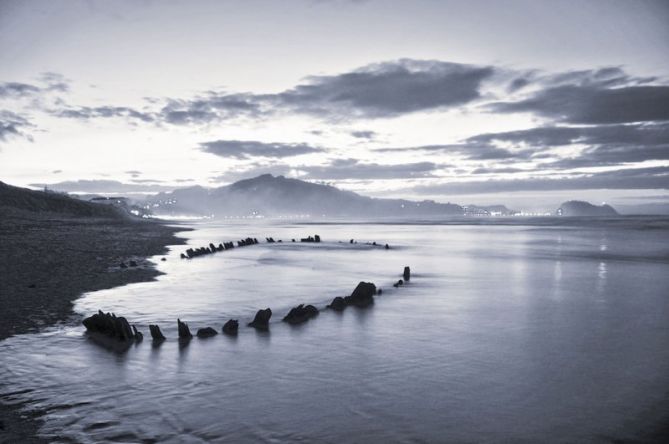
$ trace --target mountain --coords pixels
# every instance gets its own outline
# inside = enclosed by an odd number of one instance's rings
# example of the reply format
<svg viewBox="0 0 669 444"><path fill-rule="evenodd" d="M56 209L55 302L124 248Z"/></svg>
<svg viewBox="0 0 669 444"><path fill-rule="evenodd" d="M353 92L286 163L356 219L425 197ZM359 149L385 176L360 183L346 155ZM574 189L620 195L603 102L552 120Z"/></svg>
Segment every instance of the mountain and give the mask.
<svg viewBox="0 0 669 444"><path fill-rule="evenodd" d="M606 204L599 206L594 205L588 202L582 201L566 201L556 211L556 215L561 216L615 216L619 214L614 208Z"/></svg>
<svg viewBox="0 0 669 444"><path fill-rule="evenodd" d="M221 217L232 216L293 216L308 215L314 217L352 217L454 216L463 215L463 207L451 203L444 204L428 201L417 202L400 199L377 199L338 189L332 186L306 182L301 180L266 174L254 178L242 180L227 186L211 189L196 186L159 194L147 200L147 204L155 215L195 215Z"/></svg>
<svg viewBox="0 0 669 444"><path fill-rule="evenodd" d="M59 215L79 217L91 217L118 218L124 216L123 212L111 206L82 201L63 194L52 192L36 191L13 186L0 182L0 214L50 213Z"/></svg>

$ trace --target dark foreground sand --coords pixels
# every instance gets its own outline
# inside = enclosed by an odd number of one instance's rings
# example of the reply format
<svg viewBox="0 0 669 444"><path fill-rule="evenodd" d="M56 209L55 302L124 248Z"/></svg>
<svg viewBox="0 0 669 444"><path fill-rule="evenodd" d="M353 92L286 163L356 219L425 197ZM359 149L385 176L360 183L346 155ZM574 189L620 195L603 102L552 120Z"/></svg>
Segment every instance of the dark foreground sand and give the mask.
<svg viewBox="0 0 669 444"><path fill-rule="evenodd" d="M114 287L129 283L151 280L160 273L145 261L145 257L165 253L166 245L182 243L173 233L184 229L167 227L154 222L88 218L42 217L0 214L0 341L12 335L30 332L61 322L78 322L72 311L72 302L84 292ZM39 423L36 414L21 414L16 406L7 406L0 397L0 443L25 443L44 442L35 436ZM118 265L131 259L137 260L139 267L120 270Z"/></svg>

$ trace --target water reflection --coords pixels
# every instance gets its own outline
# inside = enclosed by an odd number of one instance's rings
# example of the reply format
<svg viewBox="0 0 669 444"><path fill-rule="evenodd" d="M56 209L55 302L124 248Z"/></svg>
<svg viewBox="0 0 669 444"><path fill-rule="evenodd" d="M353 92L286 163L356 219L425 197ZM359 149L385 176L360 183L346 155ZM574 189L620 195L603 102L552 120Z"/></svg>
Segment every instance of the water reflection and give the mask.
<svg viewBox="0 0 669 444"><path fill-rule="evenodd" d="M198 260L179 261L177 248L158 267L167 273L155 281L90 294L75 304L79 312L86 315L101 308L123 314L145 332L145 341L118 355L87 341L80 326L11 338L0 343L0 393L23 391L18 397L35 407L52 409L42 432L55 441L93 442L270 441L347 442L368 440L399 442L543 442L554 439L556 429L565 442L594 442L660 402L669 381L669 331L662 311L669 282L669 265L642 256L669 247L666 232L634 230L607 232L605 243L597 232L507 227L327 226L267 226L264 233L286 239L317 231L325 240L324 245L283 248L260 245ZM348 294L360 280L376 282L385 292L365 311L351 308L341 313L323 310L318 317L297 328L278 321L297 303L311 303L322 309L333 297ZM193 330L210 325L218 330L230 318L240 319L238 337L219 334L207 340L178 341L175 319L188 319ZM249 235L249 227L207 227L187 234L194 245ZM389 242L396 250L347 249L335 240L353 238ZM270 306L275 314L268 333L245 327L259 308ZM390 285L408 264L414 273L410 285L394 290ZM160 325L168 340L149 346L148 323ZM607 301L606 310L591 302L593 290ZM621 257L634 249L634 260L611 260L609 256Z"/></svg>

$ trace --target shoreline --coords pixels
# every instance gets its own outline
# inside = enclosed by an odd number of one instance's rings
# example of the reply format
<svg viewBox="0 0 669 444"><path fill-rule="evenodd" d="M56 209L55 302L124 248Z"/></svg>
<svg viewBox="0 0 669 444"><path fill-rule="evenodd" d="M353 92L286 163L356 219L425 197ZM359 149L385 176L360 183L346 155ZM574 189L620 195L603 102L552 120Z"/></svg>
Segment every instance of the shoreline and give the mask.
<svg viewBox="0 0 669 444"><path fill-rule="evenodd" d="M186 240L176 237L176 233L188 228L166 226L166 221L94 218L74 218L61 216L45 217L13 215L8 217L0 217L0 268L2 275L0 282L0 311L2 318L0 325L0 341L14 335L35 332L60 323L73 321L73 304L83 293L116 287L132 283L150 281L162 274L146 260L152 256L165 254L168 245L184 244ZM8 402L0 397L0 443L11 442L39 443L47 442L36 435L41 422L39 412L21 412L22 405ZM117 270L120 261L137 260L139 267Z"/></svg>

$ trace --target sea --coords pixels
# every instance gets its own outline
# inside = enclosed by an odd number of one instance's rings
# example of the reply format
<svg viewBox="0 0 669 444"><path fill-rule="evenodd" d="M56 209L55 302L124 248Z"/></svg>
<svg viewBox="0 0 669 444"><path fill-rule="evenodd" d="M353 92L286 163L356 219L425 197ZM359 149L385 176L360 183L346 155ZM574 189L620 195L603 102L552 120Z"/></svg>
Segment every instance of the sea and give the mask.
<svg viewBox="0 0 669 444"><path fill-rule="evenodd" d="M0 342L0 397L44 414L40 435L56 443L247 443L502 443L659 442L669 420L669 219L652 217L586 218L548 218L523 218L358 222L297 220L236 220L181 223L187 244L171 246L167 255L149 258L162 274L154 281L87 293L76 301L72 320L38 333L19 335ZM100 310L124 316L146 336L125 351L107 349L88 338L80 320ZM336 296L348 296L361 280L384 290L367 309L350 307L339 313L325 308ZM185 249L246 238L255 237L260 243L191 259L179 259ZM281 321L290 308L302 303L317 306L320 315L295 327ZM184 342L177 340L177 318L187 323L192 331L210 326L219 332L215 337ZM267 333L246 326L257 310L270 307L273 313ZM238 318L241 327L236 338L220 334L223 323ZM154 345L147 325L158 324L168 340ZM411 280L394 288L406 265L411 268ZM301 238L319 234L321 243L300 242ZM283 241L267 244L266 236Z"/></svg>

